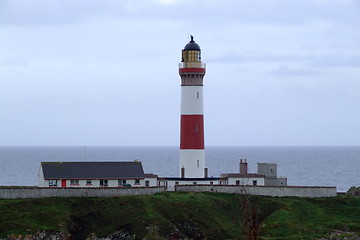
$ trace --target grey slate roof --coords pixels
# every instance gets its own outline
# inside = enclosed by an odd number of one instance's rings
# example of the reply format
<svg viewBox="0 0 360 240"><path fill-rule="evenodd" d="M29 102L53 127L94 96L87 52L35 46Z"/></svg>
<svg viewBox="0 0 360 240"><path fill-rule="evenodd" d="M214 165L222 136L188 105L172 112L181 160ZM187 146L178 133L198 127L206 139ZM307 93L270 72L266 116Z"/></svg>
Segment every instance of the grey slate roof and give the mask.
<svg viewBox="0 0 360 240"><path fill-rule="evenodd" d="M132 162L127 162L42 162L41 164L45 180L46 179L110 179L133 178L144 178L144 174L141 162Z"/></svg>

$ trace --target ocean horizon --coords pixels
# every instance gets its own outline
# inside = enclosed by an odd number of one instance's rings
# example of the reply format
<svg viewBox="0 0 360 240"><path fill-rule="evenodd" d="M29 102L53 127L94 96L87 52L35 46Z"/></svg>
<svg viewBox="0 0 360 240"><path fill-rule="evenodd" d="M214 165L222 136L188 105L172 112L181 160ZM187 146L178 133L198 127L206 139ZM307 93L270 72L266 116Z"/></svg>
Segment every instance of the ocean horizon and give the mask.
<svg viewBox="0 0 360 240"><path fill-rule="evenodd" d="M299 186L336 186L338 192L343 192L354 186L360 186L360 146L207 146L205 150L206 160L206 166L209 170L209 176L218 176L222 173L235 173L239 171L239 159L247 159L249 167L249 172L253 173L257 172L257 162L269 162L278 164L278 176L288 178L288 185ZM179 146L173 146L0 146L0 153L0 186L36 186L38 182L38 173L41 162L62 161L130 161L139 160L143 163L144 172L157 174L161 177L179 177Z"/></svg>

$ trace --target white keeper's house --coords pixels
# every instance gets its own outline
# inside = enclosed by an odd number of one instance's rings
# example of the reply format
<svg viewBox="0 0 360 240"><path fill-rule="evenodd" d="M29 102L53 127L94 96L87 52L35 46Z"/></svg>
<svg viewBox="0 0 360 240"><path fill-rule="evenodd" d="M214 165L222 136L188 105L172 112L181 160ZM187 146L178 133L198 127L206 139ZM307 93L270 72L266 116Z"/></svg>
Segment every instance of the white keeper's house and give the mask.
<svg viewBox="0 0 360 240"><path fill-rule="evenodd" d="M129 186L134 187L138 187L157 186L157 175L151 174L144 174L143 168L141 162L137 161L122 161L120 162L42 162L40 167L39 176L39 187L60 187L64 188L69 187L125 187Z"/></svg>

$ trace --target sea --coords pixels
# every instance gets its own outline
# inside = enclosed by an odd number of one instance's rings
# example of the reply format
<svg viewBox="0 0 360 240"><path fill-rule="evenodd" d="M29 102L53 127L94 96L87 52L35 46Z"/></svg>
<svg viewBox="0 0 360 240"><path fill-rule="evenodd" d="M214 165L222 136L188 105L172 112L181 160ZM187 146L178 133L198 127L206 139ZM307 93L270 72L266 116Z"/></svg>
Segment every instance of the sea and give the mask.
<svg viewBox="0 0 360 240"><path fill-rule="evenodd" d="M304 147L300 146L294 147L252 147L206 147L206 165L209 170L209 176L219 177L221 173L239 173L239 159L247 159L250 173L257 173L257 162L278 163L278 177L288 177L288 185L297 186L336 186L338 192L346 192L351 186L360 186L360 146L348 146ZM145 173L153 173L163 177L179 177L179 147L129 147L107 146L19 146L8 147L3 145L0 149L0 186L38 186L38 175L41 162L78 161L132 161L137 160L142 162Z"/></svg>

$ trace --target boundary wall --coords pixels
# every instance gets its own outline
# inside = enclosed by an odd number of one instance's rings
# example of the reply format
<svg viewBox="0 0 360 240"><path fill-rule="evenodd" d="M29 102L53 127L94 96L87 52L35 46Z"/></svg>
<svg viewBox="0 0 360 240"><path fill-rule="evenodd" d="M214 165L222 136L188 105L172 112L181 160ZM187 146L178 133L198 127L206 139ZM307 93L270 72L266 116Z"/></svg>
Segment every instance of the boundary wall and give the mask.
<svg viewBox="0 0 360 240"><path fill-rule="evenodd" d="M164 187L147 187L125 188L65 188L31 187L0 187L0 199L16 199L37 198L60 197L112 197L121 196L144 195L152 195L157 193L166 191ZM175 191L192 192L213 192L226 193L241 194L256 195L276 197L332 197L337 196L336 187L304 186L281 186L277 187L271 186L246 186L242 185L238 186L232 185L175 185Z"/></svg>
<svg viewBox="0 0 360 240"><path fill-rule="evenodd" d="M195 192L213 192L228 193L241 194L256 195L276 197L333 197L337 195L336 187L326 187L318 186L314 187L310 186L251 186L240 185L240 186L229 185L177 185L174 191Z"/></svg>
<svg viewBox="0 0 360 240"><path fill-rule="evenodd" d="M143 195L150 195L161 192L165 191L165 187L145 187L123 188L84 188L65 188L31 187L0 187L0 199L14 199L37 198L60 197L113 197L120 196Z"/></svg>

